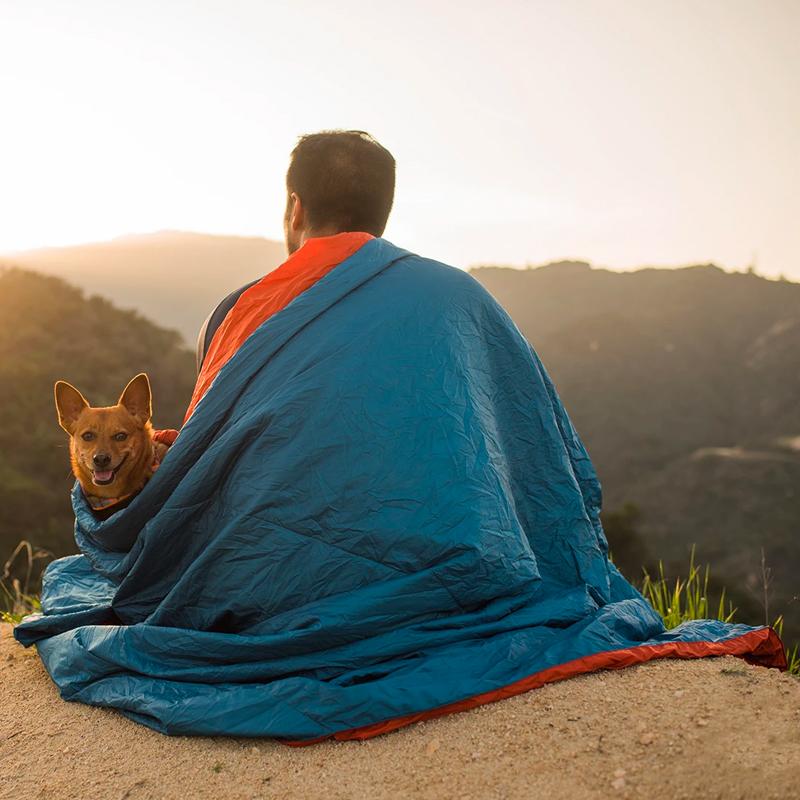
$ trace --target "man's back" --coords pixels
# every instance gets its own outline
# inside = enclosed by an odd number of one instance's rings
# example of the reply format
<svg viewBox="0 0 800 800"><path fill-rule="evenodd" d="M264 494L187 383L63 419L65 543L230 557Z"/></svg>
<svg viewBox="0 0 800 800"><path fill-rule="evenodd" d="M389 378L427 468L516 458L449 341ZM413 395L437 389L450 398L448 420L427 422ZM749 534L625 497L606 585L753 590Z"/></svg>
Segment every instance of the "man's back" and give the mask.
<svg viewBox="0 0 800 800"><path fill-rule="evenodd" d="M236 290L224 298L209 315L201 327L196 344L196 361L198 374L200 372L204 360L217 329L242 294L260 279L256 279Z"/></svg>

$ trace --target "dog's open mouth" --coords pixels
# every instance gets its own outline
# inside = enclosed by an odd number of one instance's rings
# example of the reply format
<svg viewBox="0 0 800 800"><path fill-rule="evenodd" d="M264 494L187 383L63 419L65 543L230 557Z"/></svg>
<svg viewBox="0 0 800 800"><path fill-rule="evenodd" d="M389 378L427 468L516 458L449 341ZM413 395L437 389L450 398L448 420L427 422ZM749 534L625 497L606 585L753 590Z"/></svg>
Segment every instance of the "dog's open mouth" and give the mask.
<svg viewBox="0 0 800 800"><path fill-rule="evenodd" d="M92 470L93 482L97 485L102 486L111 484L115 478L117 473L127 459L127 453L122 460L115 468L108 470Z"/></svg>

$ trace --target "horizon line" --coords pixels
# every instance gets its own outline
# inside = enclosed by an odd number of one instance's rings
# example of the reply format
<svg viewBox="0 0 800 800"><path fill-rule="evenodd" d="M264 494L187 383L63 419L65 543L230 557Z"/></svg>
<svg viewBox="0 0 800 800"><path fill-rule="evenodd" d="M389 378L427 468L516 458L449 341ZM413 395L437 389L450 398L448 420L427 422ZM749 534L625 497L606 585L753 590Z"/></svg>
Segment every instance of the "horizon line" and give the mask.
<svg viewBox="0 0 800 800"><path fill-rule="evenodd" d="M670 264L647 262L634 266L622 267L596 263L583 257L569 256L554 256L541 261L527 261L523 264L480 261L459 268L467 271L493 268L520 271L534 270L558 264L586 264L591 270L624 273L648 270L673 270L697 267L715 267L728 274L746 274L751 273L768 280L800 283L783 273L774 274L759 272L755 263L743 268L726 265L719 262L702 259ZM108 246L128 240L140 240L153 239L160 236L179 236L256 241L285 247L284 242L261 234L254 234L202 231L179 228L160 228L152 231L128 232L115 235L109 238L60 244L45 245L9 250L0 250L0 259L7 260L17 257L52 251Z"/></svg>

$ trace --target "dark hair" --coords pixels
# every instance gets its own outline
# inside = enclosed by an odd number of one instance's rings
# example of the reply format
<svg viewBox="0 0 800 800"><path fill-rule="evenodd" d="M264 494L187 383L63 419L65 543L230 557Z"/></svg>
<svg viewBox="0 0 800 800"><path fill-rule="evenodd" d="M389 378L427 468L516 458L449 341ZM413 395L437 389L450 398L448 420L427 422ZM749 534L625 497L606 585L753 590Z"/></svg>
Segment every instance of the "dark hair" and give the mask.
<svg viewBox="0 0 800 800"><path fill-rule="evenodd" d="M288 194L295 193L302 199L310 230L334 227L337 232L364 231L380 237L384 230L392 207L395 184L395 161L391 153L366 132L354 130L332 130L302 136L293 150L286 178Z"/></svg>

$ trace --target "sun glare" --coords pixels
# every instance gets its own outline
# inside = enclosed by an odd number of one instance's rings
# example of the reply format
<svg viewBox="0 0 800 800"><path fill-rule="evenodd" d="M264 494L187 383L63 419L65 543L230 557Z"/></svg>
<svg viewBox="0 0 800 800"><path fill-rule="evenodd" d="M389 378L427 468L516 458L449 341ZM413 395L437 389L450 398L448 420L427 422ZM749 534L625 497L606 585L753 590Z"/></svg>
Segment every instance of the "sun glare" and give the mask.
<svg viewBox="0 0 800 800"><path fill-rule="evenodd" d="M480 262L519 264L573 255L617 267L709 261L740 269L757 257L762 272L800 277L799 244L800 51L797 47L800 4L733 5L720 0L691 5L665 3L464 3L454 15L448 3L267 3L159 3L66 5L52 2L0 4L0 144L4 157L0 202L0 252L106 239L126 233L176 229L282 238L283 179L289 150L299 134L324 128L355 127L368 130L394 152L398 165L397 199L386 238L459 266Z"/></svg>

